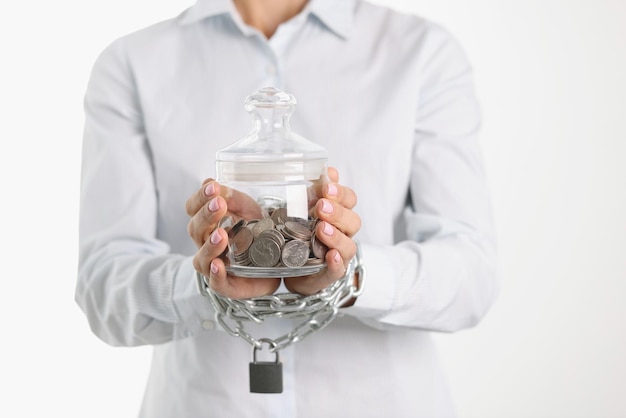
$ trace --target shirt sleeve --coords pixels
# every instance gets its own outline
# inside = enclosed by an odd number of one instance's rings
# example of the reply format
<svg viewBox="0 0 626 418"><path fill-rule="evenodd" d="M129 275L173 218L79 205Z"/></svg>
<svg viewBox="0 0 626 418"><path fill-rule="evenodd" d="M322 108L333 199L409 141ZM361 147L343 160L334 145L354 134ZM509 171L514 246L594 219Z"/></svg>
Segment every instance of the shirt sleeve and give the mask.
<svg viewBox="0 0 626 418"><path fill-rule="evenodd" d="M497 275L496 247L489 193L478 140L481 117L474 91L472 70L458 42L442 29L433 25L423 52L426 56L420 69L419 102L414 134L413 160L410 181L410 198L404 213L407 240L385 247L362 243L362 257L368 273L363 293L352 307L345 309L346 314L355 316L375 327L399 326L450 332L473 326L478 323L491 305L497 292Z"/></svg>
<svg viewBox="0 0 626 418"><path fill-rule="evenodd" d="M199 294L195 285L195 273L190 257L170 253L169 245L157 238L157 211L158 197L154 178L150 148L143 127L141 110L131 69L126 58L122 40L118 40L106 49L95 63L85 97L85 128L83 137L79 237L79 261L75 300L84 312L94 333L108 344L126 346L161 343L191 335L201 328L202 318L213 318L210 303Z"/></svg>

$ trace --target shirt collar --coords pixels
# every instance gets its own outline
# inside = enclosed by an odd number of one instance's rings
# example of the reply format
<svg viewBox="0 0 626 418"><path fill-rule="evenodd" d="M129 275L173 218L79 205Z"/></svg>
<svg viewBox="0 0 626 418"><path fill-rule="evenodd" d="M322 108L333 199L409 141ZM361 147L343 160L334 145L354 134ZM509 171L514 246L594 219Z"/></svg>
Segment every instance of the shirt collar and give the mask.
<svg viewBox="0 0 626 418"><path fill-rule="evenodd" d="M329 29L342 38L348 38L352 29L356 4L357 0L310 0L304 11L313 14ZM237 13L232 0L197 0L196 4L184 11L179 21L183 25L191 24L213 16L231 13Z"/></svg>
<svg viewBox="0 0 626 418"><path fill-rule="evenodd" d="M180 24L185 25L192 24L210 17L229 13L234 9L234 5L232 4L232 0L197 0L197 2L191 7L184 11L180 19Z"/></svg>
<svg viewBox="0 0 626 418"><path fill-rule="evenodd" d="M326 26L332 31L343 38L348 38L352 30L357 0L310 0L310 11Z"/></svg>

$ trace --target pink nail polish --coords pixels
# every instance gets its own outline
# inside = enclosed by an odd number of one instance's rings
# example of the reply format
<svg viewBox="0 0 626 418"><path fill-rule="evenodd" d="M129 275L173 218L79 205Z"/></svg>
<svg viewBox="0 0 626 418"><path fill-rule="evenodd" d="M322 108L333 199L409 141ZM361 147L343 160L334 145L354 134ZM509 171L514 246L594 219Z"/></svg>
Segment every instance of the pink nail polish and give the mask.
<svg viewBox="0 0 626 418"><path fill-rule="evenodd" d="M219 205L216 197L209 202L209 210L213 212L215 212L219 209Z"/></svg>
<svg viewBox="0 0 626 418"><path fill-rule="evenodd" d="M328 223L329 222L324 222L323 231L323 233L329 236L331 236L334 234L334 230L333 226Z"/></svg>
<svg viewBox="0 0 626 418"><path fill-rule="evenodd" d="M329 214L333 212L333 208L332 204L328 201L327 200L323 200L322 203L322 212Z"/></svg>
<svg viewBox="0 0 626 418"><path fill-rule="evenodd" d="M336 196L338 192L336 184L330 183L329 182L327 190L327 194L330 196Z"/></svg>
<svg viewBox="0 0 626 418"><path fill-rule="evenodd" d="M210 239L211 244L216 245L220 243L222 239L221 235L219 234L217 230L211 234Z"/></svg>
<svg viewBox="0 0 626 418"><path fill-rule="evenodd" d="M212 262L210 266L210 270L212 274L217 274L219 270L217 266Z"/></svg>
<svg viewBox="0 0 626 418"><path fill-rule="evenodd" d="M212 196L215 192L215 186L213 182L211 182L205 186L204 192L206 196Z"/></svg>
<svg viewBox="0 0 626 418"><path fill-rule="evenodd" d="M335 262L339 263L341 260L341 258L338 252L336 252L333 258Z"/></svg>

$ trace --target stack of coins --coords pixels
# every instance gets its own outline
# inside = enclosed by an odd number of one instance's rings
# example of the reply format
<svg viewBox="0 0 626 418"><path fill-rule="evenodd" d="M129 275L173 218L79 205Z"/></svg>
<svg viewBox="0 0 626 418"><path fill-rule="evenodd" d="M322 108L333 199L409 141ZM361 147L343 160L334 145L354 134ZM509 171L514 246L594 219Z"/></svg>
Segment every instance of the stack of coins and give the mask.
<svg viewBox="0 0 626 418"><path fill-rule="evenodd" d="M318 220L288 217L285 208L274 209L266 218L249 220L240 220L228 230L230 260L236 265L241 266L264 267L283 267L296 268L308 265L314 265L323 263L328 248L316 238L315 231Z"/></svg>
<svg viewBox="0 0 626 418"><path fill-rule="evenodd" d="M229 248L236 264L241 265L250 265L249 256L249 248L253 241L253 232L248 228L244 227L244 222L242 219L228 231L229 243Z"/></svg>

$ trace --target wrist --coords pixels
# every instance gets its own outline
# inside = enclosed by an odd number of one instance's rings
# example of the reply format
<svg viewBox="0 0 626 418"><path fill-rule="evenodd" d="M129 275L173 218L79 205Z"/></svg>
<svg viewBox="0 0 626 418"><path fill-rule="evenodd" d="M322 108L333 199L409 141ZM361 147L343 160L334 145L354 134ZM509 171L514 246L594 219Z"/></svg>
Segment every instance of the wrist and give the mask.
<svg viewBox="0 0 626 418"><path fill-rule="evenodd" d="M365 267L362 260L360 246L357 242L357 252L351 261L345 278L343 279L349 282L351 296L345 303L341 305L341 308L345 308L354 305L358 297L363 292L363 284L365 277Z"/></svg>

